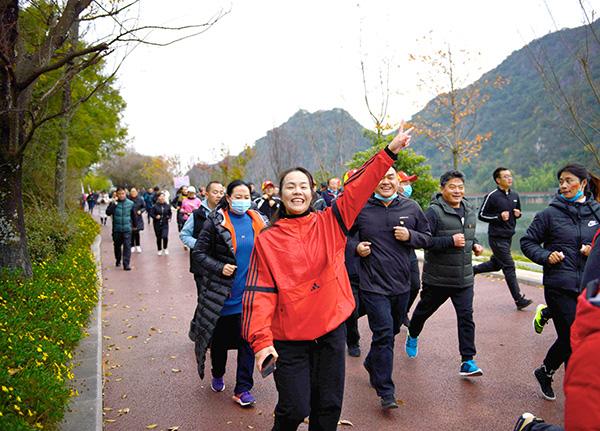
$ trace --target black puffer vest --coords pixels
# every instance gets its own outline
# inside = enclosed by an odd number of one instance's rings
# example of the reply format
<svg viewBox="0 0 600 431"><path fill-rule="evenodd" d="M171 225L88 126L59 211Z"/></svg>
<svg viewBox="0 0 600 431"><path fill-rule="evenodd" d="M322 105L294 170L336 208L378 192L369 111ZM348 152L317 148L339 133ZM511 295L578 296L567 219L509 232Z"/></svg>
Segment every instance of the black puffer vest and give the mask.
<svg viewBox="0 0 600 431"><path fill-rule="evenodd" d="M477 213L468 201L463 199L462 204L465 210L464 225L456 212L443 198L440 193L433 198L430 206L434 211L438 220L437 230L431 236L451 236L457 233L463 233L465 237L465 246L461 248L429 249L425 250L425 260L423 270L423 283L428 285L455 288L473 287L474 279L472 264L472 248L475 242L475 232Z"/></svg>

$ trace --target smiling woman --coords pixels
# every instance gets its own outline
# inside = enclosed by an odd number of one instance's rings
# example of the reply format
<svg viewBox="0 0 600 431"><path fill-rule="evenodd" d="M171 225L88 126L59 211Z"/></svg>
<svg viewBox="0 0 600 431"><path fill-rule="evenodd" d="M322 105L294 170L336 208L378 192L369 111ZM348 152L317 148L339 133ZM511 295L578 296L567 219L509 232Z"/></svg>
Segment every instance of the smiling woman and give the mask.
<svg viewBox="0 0 600 431"><path fill-rule="evenodd" d="M266 358L272 356L276 362L274 376L280 397L275 412L275 430L294 430L310 414L311 429L335 430L339 419L343 397L345 352L345 321L354 310L355 304L344 263L346 234L374 189L396 159L396 154L409 143L411 129L405 132L401 126L398 134L388 146L363 165L347 182L344 190L329 208L321 212L311 212L313 177L305 168L294 168L284 172L280 180L282 203L273 226L257 237L251 260L243 300L242 330L244 338L249 341L255 353L257 367L261 372ZM318 391L320 397L310 397Z"/></svg>

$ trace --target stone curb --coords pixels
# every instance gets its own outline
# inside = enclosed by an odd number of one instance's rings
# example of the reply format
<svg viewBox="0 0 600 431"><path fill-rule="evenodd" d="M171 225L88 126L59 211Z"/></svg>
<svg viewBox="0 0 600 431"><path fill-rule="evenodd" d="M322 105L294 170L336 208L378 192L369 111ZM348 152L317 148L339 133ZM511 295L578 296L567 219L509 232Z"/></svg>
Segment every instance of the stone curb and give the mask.
<svg viewBox="0 0 600 431"><path fill-rule="evenodd" d="M518 281L524 283L532 285L536 285L541 286L543 274L539 272L525 270L517 268L516 270L516 274ZM416 250L417 259L422 262L424 257L424 254L422 250ZM504 278L502 271L488 273L487 275L492 275L500 278ZM473 259L473 263L481 263L481 261Z"/></svg>
<svg viewBox="0 0 600 431"><path fill-rule="evenodd" d="M86 330L89 335L81 340L74 352L73 364L75 362L73 386L78 391L79 395L71 399L59 428L60 431L102 431L102 321L101 317L102 291L101 253L100 249L101 237L99 234L90 248L95 258L97 268L98 290L98 302L90 318L89 324Z"/></svg>

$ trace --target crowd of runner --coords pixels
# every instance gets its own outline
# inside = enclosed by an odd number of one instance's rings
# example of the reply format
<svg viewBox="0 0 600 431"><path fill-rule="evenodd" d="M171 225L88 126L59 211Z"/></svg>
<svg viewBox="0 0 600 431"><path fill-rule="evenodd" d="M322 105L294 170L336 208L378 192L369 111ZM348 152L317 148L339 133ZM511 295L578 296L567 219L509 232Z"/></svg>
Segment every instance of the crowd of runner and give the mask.
<svg viewBox="0 0 600 431"><path fill-rule="evenodd" d="M232 399L244 408L257 403L252 393L254 368L265 375L272 371L279 396L274 417L274 430L294 430L308 417L310 430L335 430L338 424L344 392L345 356L362 356L357 321L365 314L373 337L363 364L383 410L398 408L392 373L395 338L403 324L408 328L403 350L409 358L418 358L424 324L449 299L456 311L458 336L457 371L463 378L475 378L485 374L476 361L475 324L473 317L474 275L502 270L516 310L524 310L533 303L521 293L511 252L512 241L521 211L520 197L512 188L511 170L499 166L492 174L497 187L486 195L480 208L476 208L465 198L466 178L460 171L450 170L440 176L439 187L425 211L410 197L417 177L393 168L397 155L410 142L410 132L400 128L392 142L364 165L318 187L309 171L299 167L282 172L277 185L266 179L259 190L239 178L226 185L213 180L204 187L181 186L172 199L157 187L144 190L117 188L109 199L107 192L95 192L82 199L92 213L97 206L102 225L111 215L115 264L131 271L131 253L141 253L140 231L144 229L144 212L154 229L158 256L168 255L169 222L175 217L181 240L190 257L190 270L196 283L198 300L188 334L194 344L199 376L204 379L206 353L210 351L211 390L223 392L228 350L237 350L236 381ZM542 267L545 303L537 306L533 320L534 332L541 333L548 322L554 323L557 336L543 362L533 372L542 396L549 401L557 399L552 385L554 373L565 364L565 429L600 429L600 307L600 251L593 241L600 233L600 205L588 171L579 164L568 164L557 171L558 191L547 208L537 214L519 244L524 255ZM488 239L492 254L490 260L473 267L471 255L480 256L484 251L474 234L477 219L489 224ZM515 430L560 430L527 412L519 418ZM424 249L423 270L419 269L415 249ZM420 291L420 298L410 314Z"/></svg>

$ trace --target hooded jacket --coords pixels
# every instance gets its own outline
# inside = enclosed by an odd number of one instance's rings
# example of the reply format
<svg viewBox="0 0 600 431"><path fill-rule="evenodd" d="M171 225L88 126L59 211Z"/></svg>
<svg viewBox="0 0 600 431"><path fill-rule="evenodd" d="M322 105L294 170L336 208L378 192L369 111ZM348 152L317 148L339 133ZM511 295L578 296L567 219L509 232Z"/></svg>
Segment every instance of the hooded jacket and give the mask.
<svg viewBox="0 0 600 431"><path fill-rule="evenodd" d="M569 365L566 369L564 382L565 402L565 430L597 430L600 425L600 365L598 359L600 355L600 307L589 302L586 297L586 289L578 298L575 321L571 327L571 341L572 353L569 360ZM600 282L596 280L587 286L587 289L591 289L594 282L596 285Z"/></svg>
<svg viewBox="0 0 600 431"><path fill-rule="evenodd" d="M355 230L359 232L359 241L367 241L371 243L371 252L368 256L360 258L359 273L361 290L386 295L399 295L410 291L410 254L416 248L423 248L428 246L431 240L431 235L427 219L417 203L402 196L398 196L386 206L380 200L373 197L369 199L367 203L360 213L351 232ZM410 231L409 241L399 241L394 237L394 226L404 226Z"/></svg>
<svg viewBox="0 0 600 431"><path fill-rule="evenodd" d="M521 249L524 255L536 263L543 266L543 283L545 287L580 292L583 272L587 259L580 251L582 244L591 244L594 236L600 225L600 205L595 200L588 198L583 203L566 201L562 196L556 195L547 208L536 214L531 224L520 241ZM565 256L564 260L554 265L548 264L548 258L553 251L562 251Z"/></svg>
<svg viewBox="0 0 600 431"><path fill-rule="evenodd" d="M280 219L257 238L251 259L243 301L242 334L256 352L273 344L273 340L314 340L335 329L347 319L356 307L344 262L344 253L347 233L367 200L396 157L387 147L372 158L348 181L345 189L328 209L321 211Z"/></svg>
<svg viewBox="0 0 600 431"><path fill-rule="evenodd" d="M209 214L202 229L192 252L192 273L201 274L199 302L192 323L192 330L195 334L195 351L199 375L203 379L206 351L208 347L225 301L229 296L234 279L234 275L225 277L222 272L225 264L236 265L236 238L234 229L227 210L220 208ZM266 220L256 211L250 209L248 213L252 219L252 222L256 244L256 237L266 225Z"/></svg>

